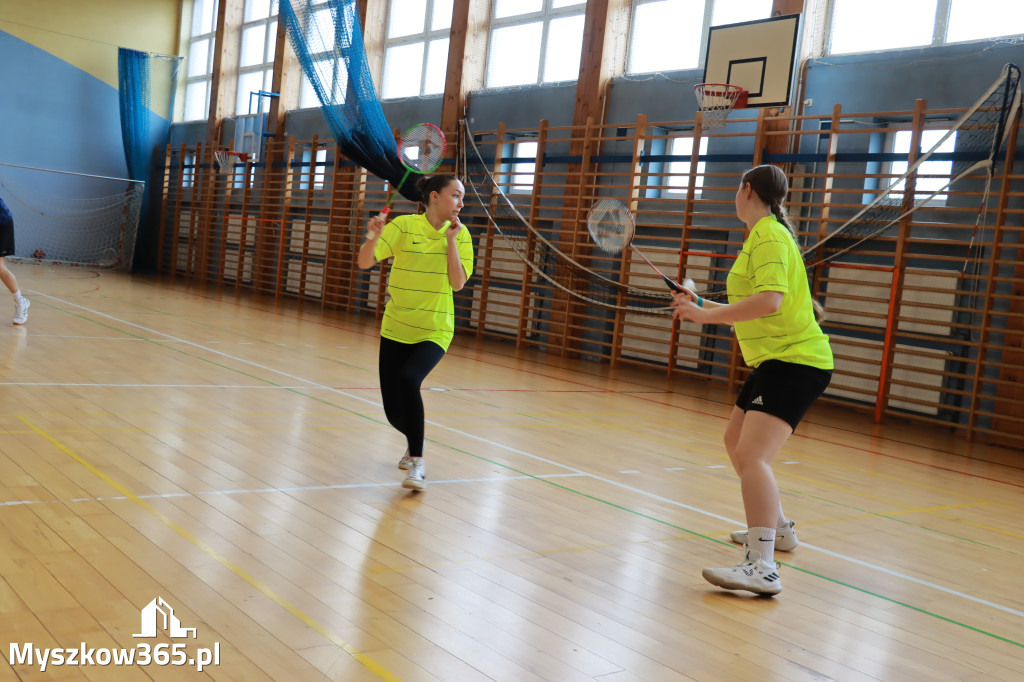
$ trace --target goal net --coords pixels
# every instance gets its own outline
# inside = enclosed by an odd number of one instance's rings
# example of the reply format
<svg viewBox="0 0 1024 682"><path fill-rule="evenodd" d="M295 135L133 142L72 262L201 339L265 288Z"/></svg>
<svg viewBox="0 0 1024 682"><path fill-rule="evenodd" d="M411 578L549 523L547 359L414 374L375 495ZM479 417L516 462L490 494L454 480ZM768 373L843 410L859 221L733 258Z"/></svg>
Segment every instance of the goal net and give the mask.
<svg viewBox="0 0 1024 682"><path fill-rule="evenodd" d="M14 220L16 257L23 260L33 260L47 263L127 271L131 269L144 187L144 183L126 179L92 176L0 163L0 195L11 211Z"/></svg>

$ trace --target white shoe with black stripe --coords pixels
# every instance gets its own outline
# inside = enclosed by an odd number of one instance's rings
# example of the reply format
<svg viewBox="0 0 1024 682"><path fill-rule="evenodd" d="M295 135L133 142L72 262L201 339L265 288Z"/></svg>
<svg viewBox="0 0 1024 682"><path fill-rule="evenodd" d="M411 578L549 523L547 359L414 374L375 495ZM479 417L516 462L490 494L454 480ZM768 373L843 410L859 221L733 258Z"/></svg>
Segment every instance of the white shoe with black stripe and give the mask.
<svg viewBox="0 0 1024 682"><path fill-rule="evenodd" d="M732 590L744 590L764 595L775 595L782 591L782 587L777 567L764 562L757 550L747 549L743 561L733 567L721 568L707 568L702 571L702 576L713 585Z"/></svg>

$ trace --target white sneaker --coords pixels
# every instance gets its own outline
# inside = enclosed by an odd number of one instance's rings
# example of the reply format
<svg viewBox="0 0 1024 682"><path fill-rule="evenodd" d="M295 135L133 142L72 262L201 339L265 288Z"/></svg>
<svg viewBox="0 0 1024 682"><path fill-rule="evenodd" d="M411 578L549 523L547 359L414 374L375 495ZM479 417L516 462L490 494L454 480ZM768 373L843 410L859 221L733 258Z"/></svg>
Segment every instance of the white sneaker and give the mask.
<svg viewBox="0 0 1024 682"><path fill-rule="evenodd" d="M397 467L401 470L408 470L412 462L412 459L409 453L408 447L404 455L400 460Z"/></svg>
<svg viewBox="0 0 1024 682"><path fill-rule="evenodd" d="M16 311L13 320L13 324L20 325L27 322L30 303L28 299L22 296L15 305L16 305Z"/></svg>
<svg viewBox="0 0 1024 682"><path fill-rule="evenodd" d="M799 541L796 535L794 527L795 521L788 521L787 524L776 529L775 545L775 549L781 551L791 551L799 545ZM747 545L748 530L730 532L730 540L736 544Z"/></svg>
<svg viewBox="0 0 1024 682"><path fill-rule="evenodd" d="M776 566L765 563L757 550L748 549L745 554L744 560L735 566L724 568L704 568L701 575L713 585L733 590L744 590L765 595L776 595L783 589Z"/></svg>
<svg viewBox="0 0 1024 682"><path fill-rule="evenodd" d="M403 488L419 491L424 489L425 485L425 467L422 456L421 457L411 458L411 462L406 476L402 483Z"/></svg>

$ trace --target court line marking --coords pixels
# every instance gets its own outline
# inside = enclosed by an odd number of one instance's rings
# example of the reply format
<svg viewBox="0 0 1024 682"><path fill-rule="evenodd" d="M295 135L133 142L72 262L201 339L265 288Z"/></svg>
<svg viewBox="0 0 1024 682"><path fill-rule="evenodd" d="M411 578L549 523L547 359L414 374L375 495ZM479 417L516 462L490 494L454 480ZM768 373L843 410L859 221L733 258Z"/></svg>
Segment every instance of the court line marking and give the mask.
<svg viewBox="0 0 1024 682"><path fill-rule="evenodd" d="M141 500L154 499L167 499L224 495L228 496L253 494L309 492L331 490L394 487L394 481L345 484L329 484L313 486L273 487L262 488L214 490L194 492L142 494L133 496ZM452 479L430 479L430 485L455 484L555 478L565 478L585 476L587 474L567 473L554 474L504 476ZM72 503L134 500L134 498L123 495L106 497L84 497L65 499L39 500L15 500L0 502L0 507L7 507L42 504L68 504ZM38 429L30 428L26 433L38 433ZM18 416L24 422L26 418Z"/></svg>
<svg viewBox="0 0 1024 682"><path fill-rule="evenodd" d="M247 304L237 301L226 301L221 297L190 291L173 290L177 293L181 293L186 298L192 298L240 308L247 313L252 311L265 315L282 317L289 320L327 328L359 336L379 338L379 334L367 333L362 326L343 324L341 320L330 322L320 319L307 319L300 315L286 315L275 306L263 306ZM635 391L600 389L579 381L574 381L559 376L556 381L583 386L600 391L626 396L661 405L722 420L728 420L728 415L706 412L662 401L649 399L635 394L640 393L651 392L650 387L627 379L617 379L616 382L629 384L638 387ZM455 350L472 351L472 347L465 347L455 344L446 354L462 359L511 371L537 375L550 379L549 375L541 371L524 369L495 362L490 362L477 357L459 354ZM798 433L792 437L828 443L849 449L929 467L934 466L929 463L905 458L855 445L848 445ZM934 447L927 448L889 436L878 436L886 443L902 447L940 452L962 458L968 457L962 453L940 450ZM222 333L238 335L248 338L254 338L237 332L201 322L194 318L179 316L193 324L211 327ZM822 428L848 433L850 431L834 425L815 424ZM529 359L519 360L535 366L551 368L544 363ZM945 469L951 472L970 477L976 477L974 473L953 469ZM135 301L130 304L167 315L166 311L145 307ZM1019 469L1007 464L985 460L990 465ZM494 353L493 355L512 361L518 359L511 356ZM584 372L575 372L596 380L602 377ZM270 342L260 339L265 343L280 346L285 344ZM1006 483L997 479L980 477L986 480ZM700 397L682 394L686 397L695 398ZM1010 484L1023 488L1024 484ZM668 395L680 395L670 391Z"/></svg>
<svg viewBox="0 0 1024 682"><path fill-rule="evenodd" d="M519 455L555 466L634 493L677 507L739 526L742 522L619 482L601 477L544 457L427 419L426 423ZM166 337L198 349L298 381L310 384L314 387L331 391L378 408L383 406L371 400L339 390L311 380L215 349L209 348L194 342L132 322L47 294L36 292L35 294L122 324ZM892 577L899 578L956 597L1024 618L1024 612L873 564L806 543L800 543L804 547ZM560 486L567 490L649 519L722 544L731 544L674 525L664 520L631 510L618 504ZM875 594L862 588L853 588L862 592L873 595L893 603L903 603L894 599ZM531 474L497 462L492 462L527 476ZM810 571L785 564L793 569L812 575L819 575ZM936 614L931 615L950 622L957 622ZM460 452L466 452L446 444L439 444ZM994 634L990 635L995 638L1011 641ZM930 613L916 607L910 607L924 613ZM472 453L464 453L489 461ZM971 630L978 630L968 625L963 625ZM1020 647L1024 644L1012 642ZM853 449L871 452L854 447ZM558 483L547 482L553 486Z"/></svg>
<svg viewBox="0 0 1024 682"><path fill-rule="evenodd" d="M194 545L258 591L262 593L294 616L301 622L344 651L374 674L389 682L402 682L399 678L367 655L361 652L273 590L269 585L259 580L140 497L132 492L118 481L66 446L23 416L19 415L19 419L37 434L80 464L94 475L121 493L124 498L130 500L163 523L183 538Z"/></svg>
<svg viewBox="0 0 1024 682"><path fill-rule="evenodd" d="M81 383L63 382L0 382L0 386L39 386L62 387L87 387L110 388L155 388L159 389L172 388L208 388L245 389L249 388L260 389L279 389L308 390L309 386L287 386L271 384L267 385L188 384L151 384L129 383L91 383L85 382Z"/></svg>

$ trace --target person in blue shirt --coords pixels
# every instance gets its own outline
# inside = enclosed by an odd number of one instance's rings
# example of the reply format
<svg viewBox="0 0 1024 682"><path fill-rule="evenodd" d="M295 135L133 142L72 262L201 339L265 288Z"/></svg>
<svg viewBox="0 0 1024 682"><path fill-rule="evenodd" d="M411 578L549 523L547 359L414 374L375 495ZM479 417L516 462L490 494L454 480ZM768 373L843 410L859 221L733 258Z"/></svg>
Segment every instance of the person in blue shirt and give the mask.
<svg viewBox="0 0 1024 682"><path fill-rule="evenodd" d="M19 325L27 323L30 302L21 293L17 280L12 272L6 267L5 256L14 255L15 247L13 218L11 212L0 197L0 279L13 295L15 306L15 313L12 324Z"/></svg>

